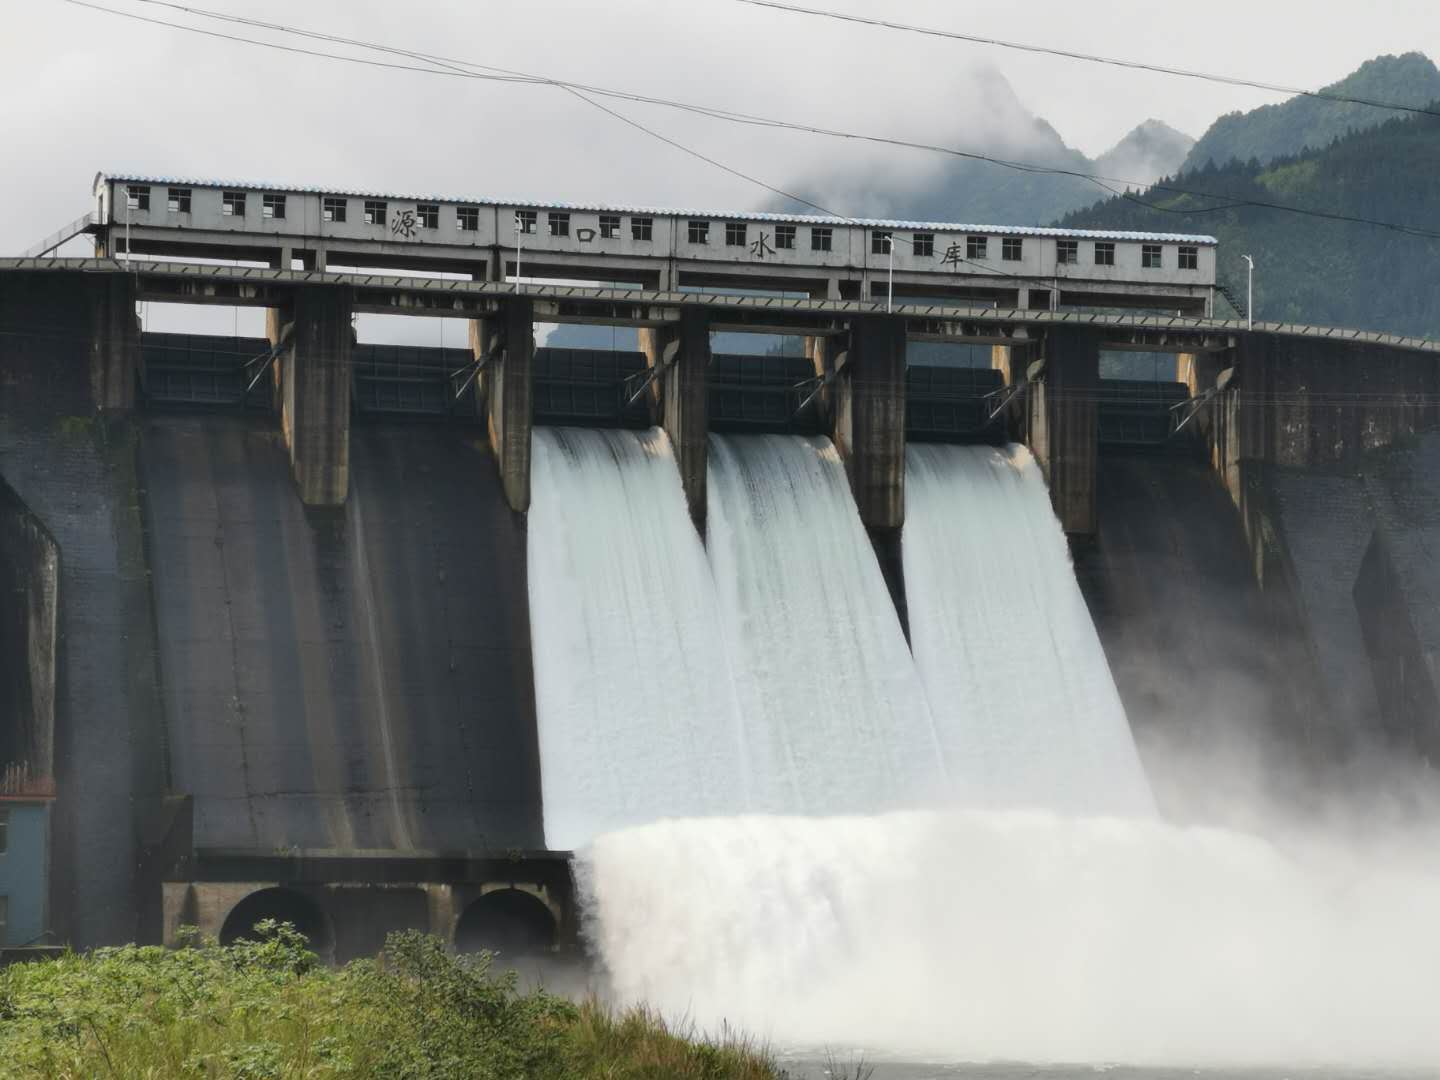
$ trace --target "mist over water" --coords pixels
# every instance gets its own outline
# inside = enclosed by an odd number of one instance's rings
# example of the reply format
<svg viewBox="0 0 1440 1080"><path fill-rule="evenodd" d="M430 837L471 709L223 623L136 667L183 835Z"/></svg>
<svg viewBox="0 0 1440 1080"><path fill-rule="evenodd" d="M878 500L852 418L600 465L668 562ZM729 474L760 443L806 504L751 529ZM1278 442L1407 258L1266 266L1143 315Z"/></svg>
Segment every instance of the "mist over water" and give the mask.
<svg viewBox="0 0 1440 1080"><path fill-rule="evenodd" d="M583 885L592 901L590 930L617 994L715 1025L726 1019L786 1047L844 1047L929 1061L1123 1062L1132 1064L1413 1066L1440 1063L1440 934L1440 872L1433 859L1362 858L1313 847L1300 856L1281 853L1257 838L1220 830L1182 829L1152 821L1063 817L1039 812L938 811L851 818L747 818L663 823L600 838L583 862Z"/></svg>
<svg viewBox="0 0 1440 1080"><path fill-rule="evenodd" d="M1110 669L1072 569L1066 538L1052 511L1044 480L1028 450L1020 446L1004 448L912 444L906 451L906 518L902 544L913 653L958 791L969 806L1037 806L1077 813L1154 814L1154 803Z"/></svg>

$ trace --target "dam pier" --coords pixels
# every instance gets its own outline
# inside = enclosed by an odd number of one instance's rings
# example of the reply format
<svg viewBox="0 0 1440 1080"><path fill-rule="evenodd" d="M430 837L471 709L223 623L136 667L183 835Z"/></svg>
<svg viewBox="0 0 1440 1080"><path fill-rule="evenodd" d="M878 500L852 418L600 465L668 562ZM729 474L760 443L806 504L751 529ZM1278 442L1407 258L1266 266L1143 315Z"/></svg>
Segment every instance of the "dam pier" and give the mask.
<svg viewBox="0 0 1440 1080"><path fill-rule="evenodd" d="M920 445L1026 446L1047 488L1131 727L1178 728L1201 740L1223 707L1207 688L1243 683L1267 738L1312 764L1339 760L1362 739L1425 757L1436 752L1436 616L1420 601L1440 573L1425 554L1432 524L1417 508L1440 449L1440 343L1389 335L1219 318L1211 238L464 200L101 175L94 210L69 233L94 237L94 258L34 254L0 261L0 683L0 811L26 839L26 873L0 888L26 920L0 947L48 937L78 945L173 940L182 924L228 940L265 917L289 918L337 960L375 951L388 928L421 927L465 947L572 948L580 922L566 841L557 844L546 769L587 733L556 734L540 684L564 665L535 640L539 618L558 635L565 587L537 608L535 507L545 507L547 574L571 574L586 531L536 485L575 465L673 468L690 528L652 556L658 568L683 557L699 579L723 528L743 561L747 482L764 473L810 476L819 501L835 454L847 488L826 529L841 532L852 502L916 657L947 654L917 640L907 484L924 464L927 566L945 564L948 532L969 519L940 513L949 465ZM264 309L264 337L142 331L139 304ZM469 342L449 349L357 341L357 315L466 319ZM537 324L615 327L635 335L635 349L536 347ZM1025 574L1055 552L1003 541L992 544L995 575ZM663 430L623 451L535 429ZM731 351L736 334L804 339L804 356ZM620 701L654 675L649 651L607 674ZM804 440L805 454L745 440L760 435ZM1157 377L1139 380L1126 359L1143 353ZM1178 610L1185 589L1206 603Z"/></svg>

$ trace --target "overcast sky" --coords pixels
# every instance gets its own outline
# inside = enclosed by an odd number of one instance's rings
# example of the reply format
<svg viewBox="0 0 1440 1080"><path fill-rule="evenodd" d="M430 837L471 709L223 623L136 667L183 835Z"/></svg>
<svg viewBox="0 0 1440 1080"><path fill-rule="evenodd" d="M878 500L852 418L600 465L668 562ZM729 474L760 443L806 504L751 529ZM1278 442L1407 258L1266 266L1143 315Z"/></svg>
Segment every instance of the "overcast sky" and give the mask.
<svg viewBox="0 0 1440 1080"><path fill-rule="evenodd" d="M0 252L17 252L88 209L96 170L245 178L407 192L600 200L670 206L746 207L768 199L768 192L660 143L554 87L518 86L371 68L274 51L135 22L56 0L7 0L0 37ZM972 107L974 73L989 64L1005 75L1026 107L1051 122L1070 145L1097 155L1149 116L1197 136L1221 113L1280 100L1263 92L940 40L760 9L732 0L193 0L209 8L463 60L834 127L968 146L983 140L985 117ZM1360 7L1307 0L1215 0L1186 7L1149 0L1044 0L981 4L954 0L807 0L813 6L1306 87L1329 84L1380 52L1431 51L1440 39L1440 5L1431 0L1376 0ZM916 153L733 125L651 106L614 107L725 164L779 186L820 169L892 170L898 181L927 162ZM105 6L313 48L330 46L211 23L134 0L94 0Z"/></svg>

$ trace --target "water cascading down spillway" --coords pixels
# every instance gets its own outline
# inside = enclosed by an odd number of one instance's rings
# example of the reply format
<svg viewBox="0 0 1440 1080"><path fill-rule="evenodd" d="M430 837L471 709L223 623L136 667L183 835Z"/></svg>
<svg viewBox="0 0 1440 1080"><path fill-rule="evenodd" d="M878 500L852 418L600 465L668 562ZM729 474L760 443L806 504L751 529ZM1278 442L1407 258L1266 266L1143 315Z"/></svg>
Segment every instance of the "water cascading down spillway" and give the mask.
<svg viewBox="0 0 1440 1080"><path fill-rule="evenodd" d="M1150 814L1151 798L1113 681L1075 580L1039 471L1023 448L911 447L908 460L910 512L902 544L912 619L913 657L852 497L842 462L829 440L779 436L711 437L707 545L702 545L689 520L669 444L663 433L537 428L529 530L531 603L547 843L572 849L607 831L666 818L748 813L833 815L935 805L1034 806L1074 811Z"/></svg>
<svg viewBox="0 0 1440 1080"><path fill-rule="evenodd" d="M1120 697L1070 561L1066 539L1053 513L1043 476L1027 449L915 444L906 449L907 514L902 546L913 652L961 803L988 808L1032 806L1072 813L1150 815L1155 807Z"/></svg>
<svg viewBox="0 0 1440 1080"><path fill-rule="evenodd" d="M748 805L737 707L707 557L689 516L670 445L664 433L538 428L533 433L533 491L528 527L529 586L546 840L551 849L575 849L602 833L663 818L739 813Z"/></svg>

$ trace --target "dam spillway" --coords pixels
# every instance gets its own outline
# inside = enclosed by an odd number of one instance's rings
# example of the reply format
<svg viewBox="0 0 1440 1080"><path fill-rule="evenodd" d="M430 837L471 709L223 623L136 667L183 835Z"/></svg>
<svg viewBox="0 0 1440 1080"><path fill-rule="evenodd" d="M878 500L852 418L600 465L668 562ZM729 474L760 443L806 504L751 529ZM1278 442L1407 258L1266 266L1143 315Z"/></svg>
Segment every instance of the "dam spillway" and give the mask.
<svg viewBox="0 0 1440 1080"><path fill-rule="evenodd" d="M529 525L529 582L546 841L553 848L572 849L607 831L668 816L680 817L741 812L748 804L740 722L712 580L701 542L689 518L668 441L663 433L538 427L534 436L534 483Z"/></svg>
<svg viewBox="0 0 1440 1080"><path fill-rule="evenodd" d="M905 572L917 607L913 656L834 447L826 438L771 436L711 436L709 533L704 547L688 518L669 442L661 431L536 430L529 568L546 837L550 847L579 847L610 831L662 819L759 813L825 816L935 805L1056 806L1078 811L1149 815L1154 809L1128 725L1038 471L1023 448L913 447L908 465L915 507L904 538Z"/></svg>
<svg viewBox="0 0 1440 1080"><path fill-rule="evenodd" d="M756 811L816 814L877 811L944 796L947 777L926 700L876 557L858 515L841 461L829 439L772 436L711 437L708 552L737 683Z"/></svg>
<svg viewBox="0 0 1440 1080"><path fill-rule="evenodd" d="M1120 697L1071 565L1068 546L1051 509L1044 481L1030 453L1022 447L995 448L920 444L907 448L908 516L902 539L914 656L957 789L969 804L981 806L1041 806L1083 813L1152 814L1155 808Z"/></svg>

